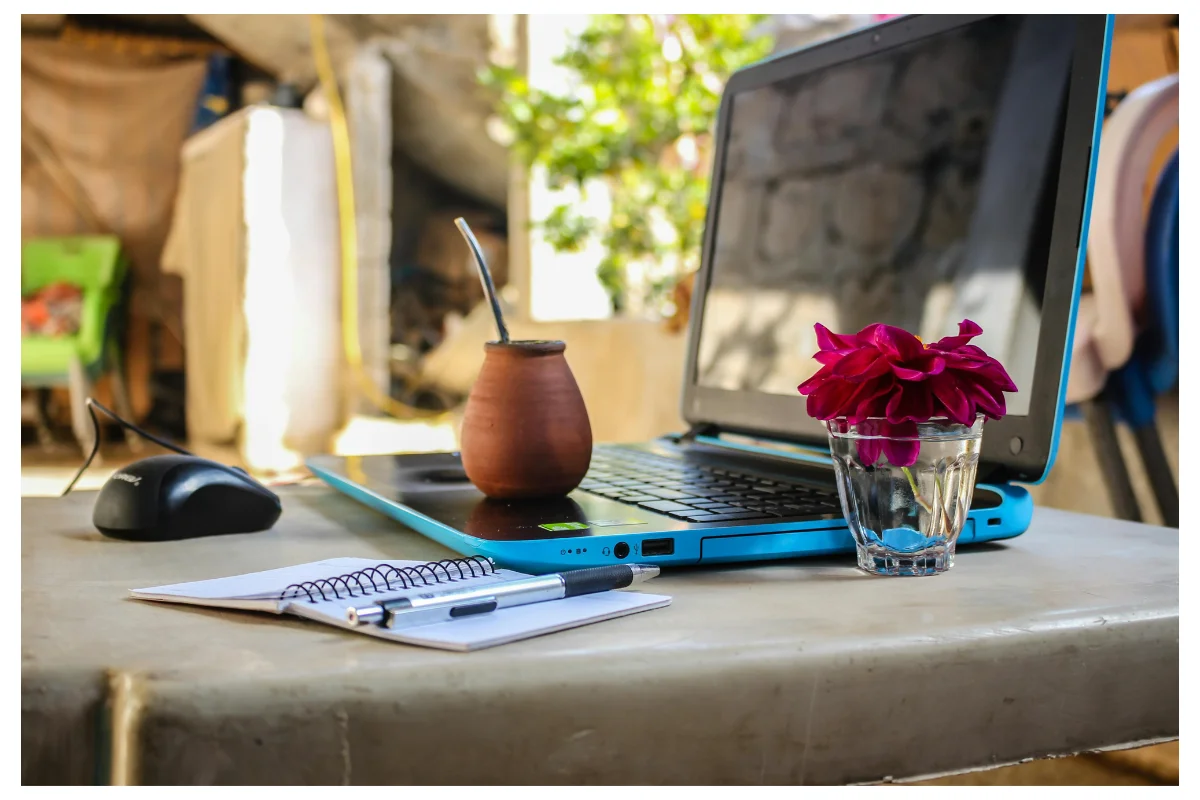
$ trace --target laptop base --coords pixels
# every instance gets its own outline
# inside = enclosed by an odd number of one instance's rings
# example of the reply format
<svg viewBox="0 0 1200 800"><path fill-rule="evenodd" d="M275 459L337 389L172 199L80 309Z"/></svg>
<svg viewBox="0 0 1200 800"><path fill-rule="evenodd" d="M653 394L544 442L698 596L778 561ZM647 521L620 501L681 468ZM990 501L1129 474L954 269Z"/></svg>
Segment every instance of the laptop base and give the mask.
<svg viewBox="0 0 1200 800"><path fill-rule="evenodd" d="M491 501L469 485L454 480L458 456L450 453L348 457L316 456L307 465L325 483L462 555L483 555L508 568L534 573L634 562L651 563L666 567L797 558L856 552L854 542L843 517L829 514L806 518L777 518L740 522L690 523L576 489L567 498L522 502ZM963 546L1015 537L1027 530L1034 506L1027 490L1015 485L980 485L958 543ZM775 455L762 471L832 481L832 469L827 457ZM680 456L680 448L668 439L629 447L663 456ZM758 464L765 462L761 455L744 453Z"/></svg>

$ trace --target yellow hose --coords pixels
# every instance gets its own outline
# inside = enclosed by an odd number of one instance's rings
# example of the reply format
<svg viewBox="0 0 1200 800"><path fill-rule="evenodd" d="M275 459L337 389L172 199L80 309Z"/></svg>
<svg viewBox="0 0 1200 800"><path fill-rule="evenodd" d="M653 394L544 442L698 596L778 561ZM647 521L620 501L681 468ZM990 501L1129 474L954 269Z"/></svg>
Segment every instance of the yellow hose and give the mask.
<svg viewBox="0 0 1200 800"><path fill-rule="evenodd" d="M331 131L334 148L343 280L342 285L342 306L343 340L348 364L361 391L380 411L400 419L429 418L446 418L450 412L435 412L408 406L381 392L364 371L358 322L359 312L358 303L359 291L356 217L349 131L335 73L329 56L322 14L313 14L309 16L313 55L320 84L329 106Z"/></svg>

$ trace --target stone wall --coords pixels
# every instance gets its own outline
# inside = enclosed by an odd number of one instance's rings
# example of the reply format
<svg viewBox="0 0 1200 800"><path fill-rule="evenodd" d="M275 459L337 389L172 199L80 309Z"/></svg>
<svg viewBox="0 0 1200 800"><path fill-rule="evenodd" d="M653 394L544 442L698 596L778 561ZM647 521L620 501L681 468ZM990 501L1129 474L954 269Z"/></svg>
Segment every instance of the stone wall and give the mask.
<svg viewBox="0 0 1200 800"><path fill-rule="evenodd" d="M725 313L706 316L701 370L722 372L721 385L744 384L750 379L711 360L719 356L734 361L750 344L731 341L750 329L769 333L747 290L787 293L795 302L770 321L779 334L771 349L784 361L755 367L754 372L778 372L779 391L793 391L812 351L795 354L799 360L785 366L798 343L794 328L809 328L818 319L836 330L854 331L873 321L884 321L937 338L948 322L931 314L931 291L954 282L971 219L996 104L1005 77L1014 31L1006 24L969 30L920 49L900 48L859 63L807 75L786 86L771 86L735 97L720 208L711 301L725 306Z"/></svg>

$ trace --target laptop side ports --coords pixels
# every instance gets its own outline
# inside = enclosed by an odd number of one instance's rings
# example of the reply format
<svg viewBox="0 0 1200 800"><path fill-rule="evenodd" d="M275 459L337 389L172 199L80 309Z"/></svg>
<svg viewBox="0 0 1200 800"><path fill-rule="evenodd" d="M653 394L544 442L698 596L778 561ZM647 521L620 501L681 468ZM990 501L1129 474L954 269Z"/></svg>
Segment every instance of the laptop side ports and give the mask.
<svg viewBox="0 0 1200 800"><path fill-rule="evenodd" d="M665 556L674 554L675 548L675 543L673 538L663 538L661 539L651 539L643 540L641 544L641 555L644 557Z"/></svg>

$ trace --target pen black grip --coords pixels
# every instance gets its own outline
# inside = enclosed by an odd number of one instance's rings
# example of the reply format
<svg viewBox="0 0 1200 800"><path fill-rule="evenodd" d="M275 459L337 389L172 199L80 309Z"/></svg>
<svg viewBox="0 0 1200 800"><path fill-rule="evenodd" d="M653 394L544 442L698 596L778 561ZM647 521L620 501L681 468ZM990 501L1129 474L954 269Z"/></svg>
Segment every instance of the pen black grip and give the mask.
<svg viewBox="0 0 1200 800"><path fill-rule="evenodd" d="M564 583L566 597L598 592L627 587L632 583L633 571L626 565L607 566L566 571L561 573Z"/></svg>

